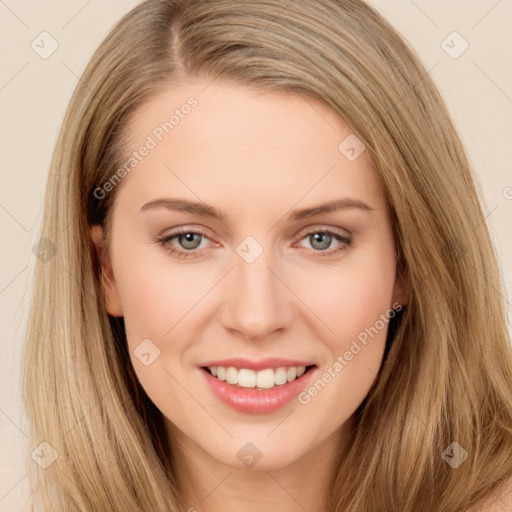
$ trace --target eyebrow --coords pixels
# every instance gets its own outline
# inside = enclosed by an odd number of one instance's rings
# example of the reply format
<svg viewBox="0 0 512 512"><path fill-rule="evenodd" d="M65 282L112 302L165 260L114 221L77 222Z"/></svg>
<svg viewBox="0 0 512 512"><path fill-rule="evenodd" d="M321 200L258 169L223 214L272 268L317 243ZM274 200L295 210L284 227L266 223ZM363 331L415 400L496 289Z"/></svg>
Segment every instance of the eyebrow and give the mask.
<svg viewBox="0 0 512 512"><path fill-rule="evenodd" d="M186 212L202 216L217 219L226 222L226 216L223 212L211 206L204 203L174 198L162 198L147 202L141 207L141 211L147 211L162 208L173 210ZM357 199L347 198L341 198L322 204L307 208L295 210L288 216L290 220L299 220L339 210L354 209L360 209L364 211L371 212L375 210L365 203Z"/></svg>

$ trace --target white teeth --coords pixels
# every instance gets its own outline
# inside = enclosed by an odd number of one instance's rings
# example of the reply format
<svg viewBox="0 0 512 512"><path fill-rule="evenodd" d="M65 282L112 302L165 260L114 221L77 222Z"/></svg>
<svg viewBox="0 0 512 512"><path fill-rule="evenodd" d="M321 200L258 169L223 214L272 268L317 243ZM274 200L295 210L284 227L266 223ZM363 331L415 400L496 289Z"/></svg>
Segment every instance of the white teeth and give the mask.
<svg viewBox="0 0 512 512"><path fill-rule="evenodd" d="M238 371L233 367L228 367L226 370L226 382L230 384L238 384Z"/></svg>
<svg viewBox="0 0 512 512"><path fill-rule="evenodd" d="M275 369L270 368L258 371L243 368L239 370L234 367L222 367L208 367L212 375L222 381L226 381L228 384L237 385L240 387L249 388L271 389L277 385L282 385L292 381L302 376L305 371L306 366L294 367L282 367Z"/></svg>
<svg viewBox="0 0 512 512"><path fill-rule="evenodd" d="M274 369L267 369L266 370L258 371L256 375L256 384L258 388L262 388L267 389L273 388L275 385Z"/></svg>
<svg viewBox="0 0 512 512"><path fill-rule="evenodd" d="M282 367L275 370L275 384L277 385L281 385L286 383L287 381L287 375L286 368Z"/></svg>
<svg viewBox="0 0 512 512"><path fill-rule="evenodd" d="M255 387L256 383L256 372L252 370L248 369L241 369L238 373L238 384L242 387L250 388Z"/></svg>
<svg viewBox="0 0 512 512"><path fill-rule="evenodd" d="M297 368L293 367L289 367L287 371L287 381L290 382L294 380L297 376Z"/></svg>

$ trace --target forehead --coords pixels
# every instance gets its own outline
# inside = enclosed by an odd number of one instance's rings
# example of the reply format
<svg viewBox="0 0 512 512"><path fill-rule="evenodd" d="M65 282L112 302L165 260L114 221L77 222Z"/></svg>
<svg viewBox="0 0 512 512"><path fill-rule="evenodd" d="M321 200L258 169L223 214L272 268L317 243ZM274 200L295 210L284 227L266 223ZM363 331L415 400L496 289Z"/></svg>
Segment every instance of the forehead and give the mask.
<svg viewBox="0 0 512 512"><path fill-rule="evenodd" d="M139 108L129 120L128 151L122 164L128 170L119 190L119 201L137 203L138 207L160 196L185 197L210 203L222 203L222 210L235 209L237 215L268 211L275 214L299 203L304 207L318 202L347 196L371 202L376 209L384 208L385 201L380 182L367 151L363 151L355 160L347 157L345 140L352 146L358 142L349 126L329 108L309 97L290 92L264 92L220 80L171 86Z"/></svg>

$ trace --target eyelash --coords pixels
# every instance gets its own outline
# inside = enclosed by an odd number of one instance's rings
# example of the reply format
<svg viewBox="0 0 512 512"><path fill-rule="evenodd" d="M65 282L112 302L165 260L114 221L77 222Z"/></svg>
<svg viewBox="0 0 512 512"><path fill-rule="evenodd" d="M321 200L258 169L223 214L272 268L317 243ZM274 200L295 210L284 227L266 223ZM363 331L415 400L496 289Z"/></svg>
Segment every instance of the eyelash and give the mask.
<svg viewBox="0 0 512 512"><path fill-rule="evenodd" d="M164 236L157 239L158 243L163 246L165 250L173 254L179 258L198 257L197 250L191 250L187 251L179 249L169 245L168 242L180 235L187 234L195 234L208 239L208 237L204 231L200 230L183 229L183 228L178 231ZM314 257L324 258L346 250L352 243L351 237L344 236L336 232L329 229L311 229L305 233L299 241L300 241L312 234L328 234L338 241L342 243L342 245L336 248L322 251L312 249Z"/></svg>

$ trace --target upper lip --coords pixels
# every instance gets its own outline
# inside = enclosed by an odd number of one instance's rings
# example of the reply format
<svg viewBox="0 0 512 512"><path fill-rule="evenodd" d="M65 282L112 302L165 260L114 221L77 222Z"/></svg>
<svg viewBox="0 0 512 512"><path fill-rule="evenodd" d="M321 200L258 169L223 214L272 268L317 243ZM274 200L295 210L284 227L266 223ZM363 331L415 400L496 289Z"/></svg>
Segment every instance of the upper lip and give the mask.
<svg viewBox="0 0 512 512"><path fill-rule="evenodd" d="M316 364L312 362L270 357L256 361L243 358L232 358L220 360L210 361L203 364L200 366L207 367L219 366L224 367L234 367L241 370L242 368L254 370L261 370L269 368L310 366Z"/></svg>

